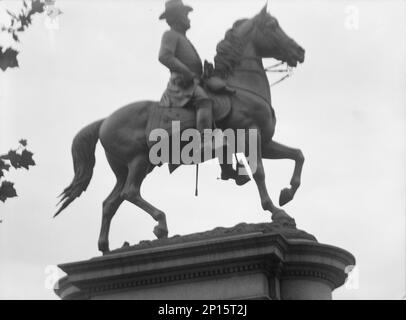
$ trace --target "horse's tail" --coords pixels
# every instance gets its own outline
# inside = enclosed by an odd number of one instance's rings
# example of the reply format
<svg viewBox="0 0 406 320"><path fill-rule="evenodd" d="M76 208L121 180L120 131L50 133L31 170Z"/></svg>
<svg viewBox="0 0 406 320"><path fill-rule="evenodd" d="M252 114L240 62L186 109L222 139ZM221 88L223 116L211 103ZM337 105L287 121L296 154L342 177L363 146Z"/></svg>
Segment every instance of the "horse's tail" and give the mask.
<svg viewBox="0 0 406 320"><path fill-rule="evenodd" d="M88 125L79 131L73 140L71 149L74 168L74 177L71 183L61 194L62 198L58 204L62 203L62 204L54 216L55 217L63 210L86 190L91 180L95 163L95 149L99 136L99 130L104 118Z"/></svg>

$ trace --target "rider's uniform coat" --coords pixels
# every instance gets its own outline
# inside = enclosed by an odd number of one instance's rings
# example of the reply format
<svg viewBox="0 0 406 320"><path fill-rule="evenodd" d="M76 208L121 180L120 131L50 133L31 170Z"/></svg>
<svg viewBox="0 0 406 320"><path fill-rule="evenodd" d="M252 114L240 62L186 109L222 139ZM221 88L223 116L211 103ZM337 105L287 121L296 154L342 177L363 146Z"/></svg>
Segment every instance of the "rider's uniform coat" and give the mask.
<svg viewBox="0 0 406 320"><path fill-rule="evenodd" d="M170 79L166 89L161 99L161 105L166 106L184 107L191 100L207 99L208 97L204 90L200 87L199 82L203 72L202 62L194 46L186 36L173 29L170 29L164 33L162 38L159 56L159 60L171 71ZM191 83L185 83L182 71L186 68L194 74L195 80Z"/></svg>

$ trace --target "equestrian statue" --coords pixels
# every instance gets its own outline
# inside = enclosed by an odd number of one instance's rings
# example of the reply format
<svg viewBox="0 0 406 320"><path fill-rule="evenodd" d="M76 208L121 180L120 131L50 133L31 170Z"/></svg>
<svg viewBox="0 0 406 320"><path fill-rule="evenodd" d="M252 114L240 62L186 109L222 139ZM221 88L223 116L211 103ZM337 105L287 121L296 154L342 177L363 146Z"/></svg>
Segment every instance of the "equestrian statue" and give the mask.
<svg viewBox="0 0 406 320"><path fill-rule="evenodd" d="M170 72L169 83L160 101L142 101L131 103L117 110L108 117L92 123L80 130L73 140L72 151L74 170L74 178L70 185L62 192L61 205L55 217L86 190L91 180L95 163L95 148L99 139L104 149L107 160L116 177L116 185L103 203L101 228L98 243L99 250L104 253L109 251L108 235L112 218L124 200L131 202L149 214L157 223L153 231L157 238L167 238L168 232L165 213L152 205L143 198L140 191L142 183L147 175L156 167L161 165L152 162L149 155L154 143L150 138L150 133L157 128L170 129L170 122L179 119L181 130L194 127L202 137L201 149L209 147L203 136L204 129L230 130L235 131L243 129L256 134L256 163L248 163L258 189L262 208L272 214L272 221L295 227L295 221L282 209L276 206L269 196L265 182L265 175L262 159L290 159L296 161L289 187L282 190L279 199L280 207L291 200L300 185L304 157L300 149L285 146L273 140L276 120L271 101L270 85L261 58L273 58L290 67L295 67L304 61L304 49L285 33L279 25L277 19L269 14L266 6L252 18L237 20L226 33L224 39L218 43L213 65L207 62L203 64L195 48L186 36L186 32L190 27L189 12L193 10L190 6L184 5L181 0L168 0L165 5L165 11L159 18L166 21L170 29L163 34L159 54L159 60ZM232 179L240 186L251 180L247 174L239 174L238 166L243 165L237 161L237 169L230 163L220 162L221 178L225 180ZM183 164L173 163L172 157L167 162L171 171Z"/></svg>

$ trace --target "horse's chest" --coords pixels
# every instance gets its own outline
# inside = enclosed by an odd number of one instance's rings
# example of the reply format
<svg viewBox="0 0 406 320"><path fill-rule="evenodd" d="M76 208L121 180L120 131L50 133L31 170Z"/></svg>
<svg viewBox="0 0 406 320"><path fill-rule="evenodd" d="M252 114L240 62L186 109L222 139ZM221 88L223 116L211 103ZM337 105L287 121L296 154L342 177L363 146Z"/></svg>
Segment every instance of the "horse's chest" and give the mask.
<svg viewBox="0 0 406 320"><path fill-rule="evenodd" d="M262 136L268 138L272 138L274 134L275 128L275 120L273 110L269 105L264 105L260 107L260 112L258 112L256 119L259 128Z"/></svg>
<svg viewBox="0 0 406 320"><path fill-rule="evenodd" d="M275 122L275 118L273 110L269 103L263 99L254 95L250 94L246 92L239 91L237 94L238 99L233 102L233 113L235 113L235 118L239 123L238 127L244 128L255 127L259 129L262 136L271 138L274 134Z"/></svg>

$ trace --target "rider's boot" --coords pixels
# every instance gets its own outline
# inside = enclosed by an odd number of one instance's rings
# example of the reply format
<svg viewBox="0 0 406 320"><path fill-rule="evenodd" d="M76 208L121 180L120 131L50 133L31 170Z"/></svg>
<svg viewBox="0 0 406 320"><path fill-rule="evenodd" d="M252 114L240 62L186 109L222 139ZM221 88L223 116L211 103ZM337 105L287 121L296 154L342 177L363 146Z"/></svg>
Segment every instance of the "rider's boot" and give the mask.
<svg viewBox="0 0 406 320"><path fill-rule="evenodd" d="M240 161L238 161L236 165L236 169L234 170L232 166L233 165L222 165L221 168L221 178L222 180L226 180L233 179L237 185L241 186L245 184L251 180L246 169L244 164Z"/></svg>

